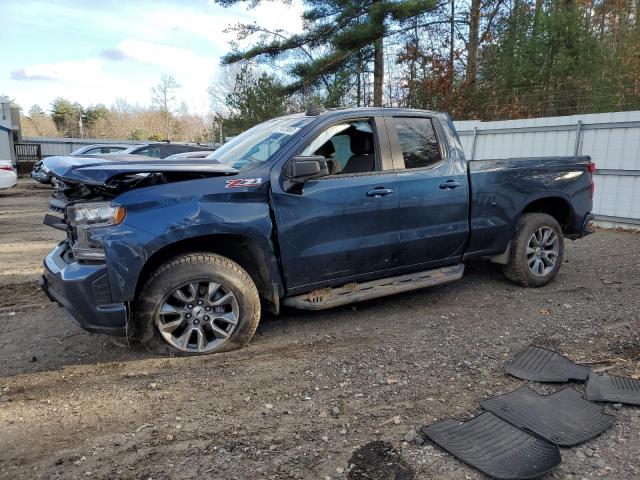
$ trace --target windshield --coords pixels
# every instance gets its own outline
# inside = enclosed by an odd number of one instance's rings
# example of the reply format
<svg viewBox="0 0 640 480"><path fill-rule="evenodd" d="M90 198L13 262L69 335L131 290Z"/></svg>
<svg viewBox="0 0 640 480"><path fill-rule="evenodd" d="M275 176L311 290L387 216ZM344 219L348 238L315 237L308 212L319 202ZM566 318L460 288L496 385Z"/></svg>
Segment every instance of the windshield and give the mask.
<svg viewBox="0 0 640 480"><path fill-rule="evenodd" d="M206 157L239 170L250 168L266 161L273 155L295 134L312 119L311 117L298 116L278 118L257 125L237 136Z"/></svg>

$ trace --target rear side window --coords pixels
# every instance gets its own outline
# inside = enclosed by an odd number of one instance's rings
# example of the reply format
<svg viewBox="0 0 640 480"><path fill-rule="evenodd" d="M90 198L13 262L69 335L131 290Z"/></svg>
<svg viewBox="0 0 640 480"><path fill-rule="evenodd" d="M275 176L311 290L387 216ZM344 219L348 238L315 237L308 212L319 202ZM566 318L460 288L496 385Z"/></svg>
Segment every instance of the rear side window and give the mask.
<svg viewBox="0 0 640 480"><path fill-rule="evenodd" d="M167 145L162 147L162 158L179 153L183 153L185 150L179 146L175 145Z"/></svg>
<svg viewBox="0 0 640 480"><path fill-rule="evenodd" d="M408 169L428 167L440 162L442 159L440 148L438 142L431 120L427 118L412 118L396 117L395 121L400 147L402 151L405 167Z"/></svg>
<svg viewBox="0 0 640 480"><path fill-rule="evenodd" d="M150 146L142 148L139 150L132 153L134 153L138 155L142 155L157 158L162 158L162 154L161 151L160 146L157 146L153 145L155 146Z"/></svg>

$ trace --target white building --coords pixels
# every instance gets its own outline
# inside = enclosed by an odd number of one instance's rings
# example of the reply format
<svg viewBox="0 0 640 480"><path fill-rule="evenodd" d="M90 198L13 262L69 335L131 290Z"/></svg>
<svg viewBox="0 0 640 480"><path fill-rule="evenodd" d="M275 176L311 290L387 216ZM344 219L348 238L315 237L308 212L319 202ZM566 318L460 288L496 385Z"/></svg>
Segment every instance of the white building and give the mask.
<svg viewBox="0 0 640 480"><path fill-rule="evenodd" d="M12 119L11 103L7 97L0 97L0 160L16 160L15 156L13 138L14 127Z"/></svg>

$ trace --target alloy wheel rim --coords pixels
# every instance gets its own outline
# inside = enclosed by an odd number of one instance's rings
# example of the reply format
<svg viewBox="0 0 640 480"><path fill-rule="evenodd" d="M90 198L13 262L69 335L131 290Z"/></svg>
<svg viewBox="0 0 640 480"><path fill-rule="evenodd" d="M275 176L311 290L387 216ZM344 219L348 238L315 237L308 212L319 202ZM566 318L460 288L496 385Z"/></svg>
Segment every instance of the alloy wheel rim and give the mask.
<svg viewBox="0 0 640 480"><path fill-rule="evenodd" d="M526 252L528 267L532 274L539 277L543 277L549 274L555 268L559 254L559 240L558 236L552 228L547 226L542 226L534 231L528 242Z"/></svg>
<svg viewBox="0 0 640 480"><path fill-rule="evenodd" d="M239 308L236 296L230 289L219 283L207 280L187 282L175 289L164 298L156 314L156 326L165 341L181 351L193 353L206 353L219 347L228 340L235 330L239 320Z"/></svg>

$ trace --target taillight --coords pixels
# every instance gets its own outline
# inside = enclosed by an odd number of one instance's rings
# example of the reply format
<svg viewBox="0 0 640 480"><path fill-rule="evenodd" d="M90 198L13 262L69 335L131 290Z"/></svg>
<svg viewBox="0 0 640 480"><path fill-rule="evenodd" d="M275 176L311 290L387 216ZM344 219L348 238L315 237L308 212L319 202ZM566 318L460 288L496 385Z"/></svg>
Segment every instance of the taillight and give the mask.
<svg viewBox="0 0 640 480"><path fill-rule="evenodd" d="M10 171L14 171L13 167L9 165L0 165L0 170Z"/></svg>
<svg viewBox="0 0 640 480"><path fill-rule="evenodd" d="M593 174L596 170L596 166L595 163L589 162L588 164L588 168L587 168L590 175L589 185L590 189L590 197L593 198L595 189L595 184L593 178Z"/></svg>

